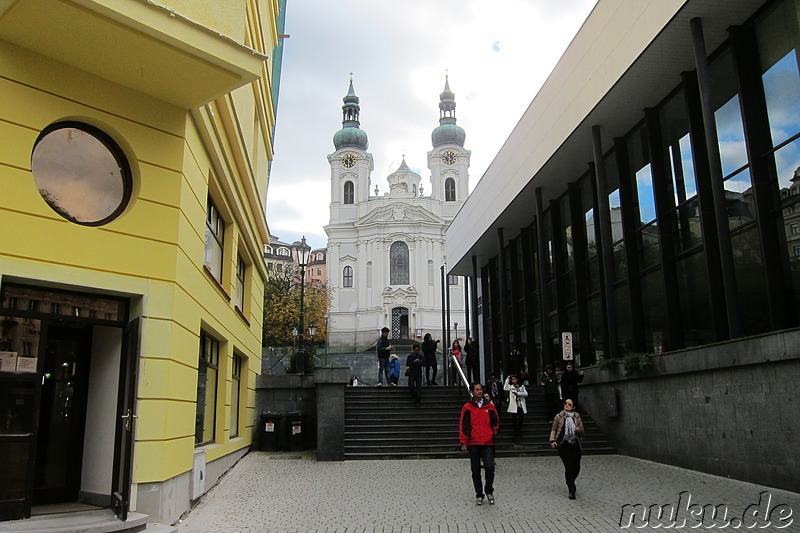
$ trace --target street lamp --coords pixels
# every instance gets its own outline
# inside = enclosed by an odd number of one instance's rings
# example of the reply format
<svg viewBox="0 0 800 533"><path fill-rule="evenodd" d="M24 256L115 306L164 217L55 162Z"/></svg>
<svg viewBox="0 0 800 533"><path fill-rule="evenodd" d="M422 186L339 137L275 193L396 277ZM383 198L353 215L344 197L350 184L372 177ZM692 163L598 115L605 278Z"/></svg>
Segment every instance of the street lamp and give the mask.
<svg viewBox="0 0 800 533"><path fill-rule="evenodd" d="M296 357L296 370L298 374L305 374L305 353L303 347L304 323L304 295L305 275L311 248L306 243L305 236L303 236L298 246L293 246L292 252L294 260L300 270L300 302L299 325L298 332L299 338L298 340L300 349Z"/></svg>
<svg viewBox="0 0 800 533"><path fill-rule="evenodd" d="M458 322L454 322L455 338L456 341L458 338L457 332L458 328Z"/></svg>
<svg viewBox="0 0 800 533"><path fill-rule="evenodd" d="M329 315L327 314L322 318L324 318L326 327L325 334L326 334L325 343L325 365L327 368L328 364L329 340L328 331Z"/></svg>

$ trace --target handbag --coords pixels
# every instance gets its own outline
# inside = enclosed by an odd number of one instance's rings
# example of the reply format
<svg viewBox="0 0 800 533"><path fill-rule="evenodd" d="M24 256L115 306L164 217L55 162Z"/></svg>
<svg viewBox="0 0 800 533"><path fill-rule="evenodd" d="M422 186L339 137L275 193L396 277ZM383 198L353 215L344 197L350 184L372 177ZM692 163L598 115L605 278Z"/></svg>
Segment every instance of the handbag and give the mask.
<svg viewBox="0 0 800 533"><path fill-rule="evenodd" d="M409 367L406 369L405 376L407 377L411 375L412 369L413 368Z"/></svg>

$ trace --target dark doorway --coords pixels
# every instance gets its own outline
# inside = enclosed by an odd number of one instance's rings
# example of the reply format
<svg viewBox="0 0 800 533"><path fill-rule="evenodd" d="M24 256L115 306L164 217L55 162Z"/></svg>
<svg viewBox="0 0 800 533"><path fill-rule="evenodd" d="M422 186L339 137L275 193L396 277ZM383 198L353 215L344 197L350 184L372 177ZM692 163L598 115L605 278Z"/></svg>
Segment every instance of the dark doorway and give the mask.
<svg viewBox="0 0 800 533"><path fill-rule="evenodd" d="M392 338L397 339L409 339L409 331L408 308L402 307L392 308Z"/></svg>
<svg viewBox="0 0 800 533"><path fill-rule="evenodd" d="M39 417L33 500L33 505L72 502L77 501L80 490L89 377L89 363L91 358L92 326L86 324L64 325L48 323L46 338L44 371Z"/></svg>

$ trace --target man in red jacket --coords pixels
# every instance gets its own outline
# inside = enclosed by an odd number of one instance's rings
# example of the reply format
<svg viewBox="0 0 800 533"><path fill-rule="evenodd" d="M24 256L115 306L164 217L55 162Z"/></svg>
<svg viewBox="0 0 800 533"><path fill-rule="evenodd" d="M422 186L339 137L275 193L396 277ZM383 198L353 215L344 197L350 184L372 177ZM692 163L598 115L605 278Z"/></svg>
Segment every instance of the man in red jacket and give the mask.
<svg viewBox="0 0 800 533"><path fill-rule="evenodd" d="M493 484L495 472L494 449L494 438L499 430L499 415L493 403L484 397L483 387L480 383L476 382L471 384L471 398L462 408L459 421L459 437L462 451L469 451L472 478L476 495L476 505L483 505L484 491L489 504L494 504ZM483 463L486 473L486 481L484 487L481 476L481 463Z"/></svg>

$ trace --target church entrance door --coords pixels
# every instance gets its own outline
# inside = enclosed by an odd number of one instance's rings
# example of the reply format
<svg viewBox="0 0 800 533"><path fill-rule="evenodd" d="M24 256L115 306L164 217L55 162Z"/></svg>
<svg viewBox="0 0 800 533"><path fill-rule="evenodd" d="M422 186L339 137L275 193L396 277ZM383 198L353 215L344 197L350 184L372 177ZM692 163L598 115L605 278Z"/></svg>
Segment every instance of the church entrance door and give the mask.
<svg viewBox="0 0 800 533"><path fill-rule="evenodd" d="M401 339L409 339L408 308L402 307L392 308L392 338Z"/></svg>

